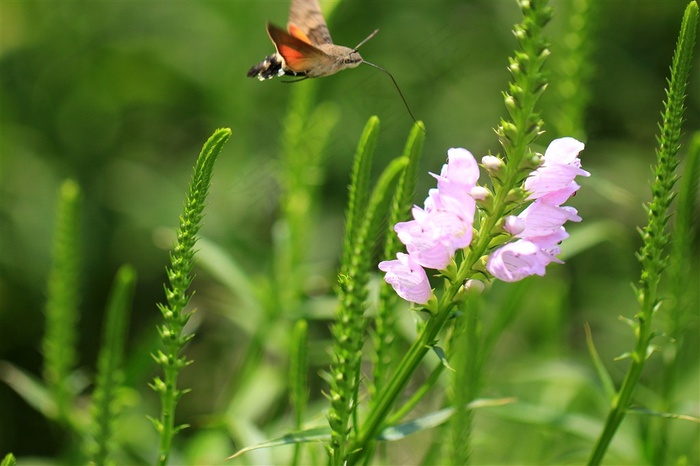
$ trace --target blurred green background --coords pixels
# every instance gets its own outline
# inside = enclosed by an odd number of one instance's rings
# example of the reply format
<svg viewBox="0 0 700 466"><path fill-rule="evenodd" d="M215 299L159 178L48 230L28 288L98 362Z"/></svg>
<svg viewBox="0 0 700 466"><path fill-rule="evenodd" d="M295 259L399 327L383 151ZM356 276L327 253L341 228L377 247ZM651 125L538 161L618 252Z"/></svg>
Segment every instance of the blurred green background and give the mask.
<svg viewBox="0 0 700 466"><path fill-rule="evenodd" d="M317 241L311 258L318 278L332 283L340 247L349 165L361 130L369 115L379 115L383 127L377 149L378 167L399 153L412 122L389 78L366 66L312 82L285 84L244 78L247 69L274 50L265 32L265 21L286 24L288 1L1 1L0 6L0 195L0 357L37 375L41 373L40 345L57 186L66 176L77 179L85 193L84 226L85 267L80 326L80 368L93 373L105 301L116 268L131 262L139 273L130 333L128 384L140 392L146 414L157 414L156 398L145 385L156 371L147 355L155 343L169 239L162 240L164 229L174 229L194 160L203 142L217 127L230 127L234 133L217 162L202 234L240 262L253 279L270 271L271 231L278 213L278 169L283 119L293 87L316 85L316 102L330 105L340 118L325 149L326 169L320 179L319 221L309 227ZM594 174L573 201L585 221L571 230L604 221L611 237L553 269L537 287L564 287L566 314L542 318L543 303L527 305L511 336L501 342L492 366L494 380L517 376L524 368L568 361L588 365L582 324L590 321L601 355L618 378L626 366L611 359L632 347L631 331L616 318L636 312L630 285L639 275L633 253L640 243L636 229L645 219L641 203L649 198L648 183L666 78L686 1L602 1L597 26L590 107L586 117L584 167ZM377 27L381 32L361 49L364 58L393 72L417 118L426 122L427 136L416 203L433 183L426 171L438 171L449 147L465 146L478 157L499 150L493 129L505 112L501 95L509 79L506 64L516 44L510 30L520 17L514 1L352 1L340 2L327 22L337 44L353 46ZM182 401L181 421L202 426L228 373L238 366L249 337L220 310L235 303L205 271L197 271L197 336L187 352L196 362L183 379L196 389ZM0 454L56 456L66 439L5 384L0 384ZM696 314L689 343L694 350L683 359L685 396L698 415L698 342ZM685 137L700 126L700 61L695 61L688 92ZM556 13L549 32L553 53L549 63L556 69L570 2L552 2ZM555 138L557 101L549 91L541 103L547 131L541 144ZM283 400L262 408L261 422L279 416ZM319 342L326 338L327 321L319 323ZM317 399L324 384L315 379L313 397ZM324 346L319 344L320 363L313 373L323 369ZM523 450L520 458L543 458ZM644 379L654 378L653 360ZM700 286L695 273L689 287ZM602 418L604 406L591 411ZM508 385L495 390L508 396Z"/></svg>

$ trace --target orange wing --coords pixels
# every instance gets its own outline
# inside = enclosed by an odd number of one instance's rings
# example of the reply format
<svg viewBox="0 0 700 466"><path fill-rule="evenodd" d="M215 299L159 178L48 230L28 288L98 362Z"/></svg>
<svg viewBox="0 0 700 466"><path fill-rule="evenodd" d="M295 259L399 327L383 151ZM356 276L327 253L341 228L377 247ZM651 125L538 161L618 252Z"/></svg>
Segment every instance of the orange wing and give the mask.
<svg viewBox="0 0 700 466"><path fill-rule="evenodd" d="M319 61L329 60L327 54L312 45L302 38L290 34L268 22L267 29L268 33L278 52L284 59L287 67L296 73L304 73L309 70L316 67ZM304 38L308 39L304 34ZM302 35L304 33L299 31Z"/></svg>
<svg viewBox="0 0 700 466"><path fill-rule="evenodd" d="M290 23L289 22L288 27L289 34L307 43L308 44L313 45L313 44L307 35L297 26L294 24Z"/></svg>
<svg viewBox="0 0 700 466"><path fill-rule="evenodd" d="M303 32L304 36L309 39L307 42L315 46L323 44L331 44L333 43L320 7L318 0L292 0L290 8L289 23L289 33L296 36L292 29L292 25Z"/></svg>

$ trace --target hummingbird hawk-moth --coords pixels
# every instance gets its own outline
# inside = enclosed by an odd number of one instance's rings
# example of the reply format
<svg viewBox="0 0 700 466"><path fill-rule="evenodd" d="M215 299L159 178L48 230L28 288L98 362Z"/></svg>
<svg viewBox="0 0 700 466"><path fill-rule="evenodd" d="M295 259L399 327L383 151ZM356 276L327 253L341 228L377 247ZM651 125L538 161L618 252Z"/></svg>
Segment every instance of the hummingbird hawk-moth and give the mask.
<svg viewBox="0 0 700 466"><path fill-rule="evenodd" d="M251 68L247 73L247 77L255 77L262 81L279 76L298 76L301 80L332 75L342 70L356 67L363 63L378 69L385 73L390 77L398 91L412 119L416 121L395 79L387 70L363 59L358 51L359 47L373 37L378 32L378 28L355 47L351 48L334 44L317 0L292 0L288 25L288 32L268 22L267 32L276 49L276 53L269 55L262 61Z"/></svg>

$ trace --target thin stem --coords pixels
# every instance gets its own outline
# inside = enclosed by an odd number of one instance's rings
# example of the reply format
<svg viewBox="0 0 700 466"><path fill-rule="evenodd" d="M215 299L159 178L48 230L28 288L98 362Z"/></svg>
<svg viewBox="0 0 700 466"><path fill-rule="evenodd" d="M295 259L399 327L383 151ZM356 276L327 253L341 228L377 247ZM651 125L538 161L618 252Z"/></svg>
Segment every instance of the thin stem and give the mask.
<svg viewBox="0 0 700 466"><path fill-rule="evenodd" d="M666 231L672 202L675 196L674 185L677 178L675 174L684 109L685 93L691 66L698 16L698 5L693 0L686 8L671 68L671 73L664 109L655 170L655 179L652 185L652 200L646 207L648 219L647 225L640 231L643 241L643 245L637 256L642 266L641 276L637 287L637 297L640 307L635 326L636 342L631 364L618 394L613 400L603 431L597 441L589 461L589 465L598 465L602 461L609 446L630 405L631 398L638 383L646 360L651 351L650 342L654 335L651 329L652 318L660 303L658 296L658 285L662 275L668 264L668 256L666 250L671 238Z"/></svg>
<svg viewBox="0 0 700 466"><path fill-rule="evenodd" d="M649 339L649 326L645 325L641 325L639 329L640 334L638 340L637 347L632 357L632 363L626 375L619 392L613 400L611 409L606 420L604 429L597 441L592 455L588 463L590 465L599 465L604 457L617 429L623 420L635 389L639 381L644 365L646 358L646 349Z"/></svg>
<svg viewBox="0 0 700 466"><path fill-rule="evenodd" d="M445 364L437 364L427 379L416 391L407 402L406 402L388 418L386 424L391 425L399 423L422 399L436 384L445 367Z"/></svg>
<svg viewBox="0 0 700 466"><path fill-rule="evenodd" d="M443 297L440 307L440 311L428 321L422 332L411 346L390 380L378 397L375 405L361 429L357 438L348 450L354 452L348 458L347 465L353 465L364 456L364 451L369 443L374 439L382 427L394 403L408 382L425 355L430 349L438 334L450 316L455 303L453 299L462 283L458 283L458 285L452 284Z"/></svg>

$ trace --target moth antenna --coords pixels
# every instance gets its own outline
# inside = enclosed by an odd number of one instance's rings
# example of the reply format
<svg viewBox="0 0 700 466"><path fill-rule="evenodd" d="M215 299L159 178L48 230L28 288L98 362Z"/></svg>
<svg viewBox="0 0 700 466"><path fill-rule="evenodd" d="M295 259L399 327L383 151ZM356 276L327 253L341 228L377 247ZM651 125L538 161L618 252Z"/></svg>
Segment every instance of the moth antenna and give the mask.
<svg viewBox="0 0 700 466"><path fill-rule="evenodd" d="M359 44L352 50L356 52L360 47L372 38L378 33L379 29L375 29L372 33L359 43Z"/></svg>
<svg viewBox="0 0 700 466"><path fill-rule="evenodd" d="M400 96L409 114L415 123L418 123L410 108L401 90L392 74L387 70L377 65L367 61L363 60L363 63L373 67L385 73L390 77ZM372 37L378 30L374 30L376 31L369 36L369 37L360 43L361 45Z"/></svg>

